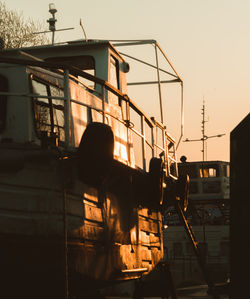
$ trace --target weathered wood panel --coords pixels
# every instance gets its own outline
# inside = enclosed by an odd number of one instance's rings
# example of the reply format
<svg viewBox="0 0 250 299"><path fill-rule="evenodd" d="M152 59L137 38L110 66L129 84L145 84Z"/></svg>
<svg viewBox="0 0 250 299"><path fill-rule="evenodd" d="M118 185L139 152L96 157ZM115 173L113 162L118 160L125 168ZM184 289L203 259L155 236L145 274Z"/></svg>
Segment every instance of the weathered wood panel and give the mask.
<svg viewBox="0 0 250 299"><path fill-rule="evenodd" d="M145 246L141 246L141 250L140 251L141 255L140 257L142 261L151 261L152 259L152 253L150 249L151 248L149 248Z"/></svg>
<svg viewBox="0 0 250 299"><path fill-rule="evenodd" d="M149 236L150 245L153 246L159 247L161 246L160 237L159 235L151 234Z"/></svg>
<svg viewBox="0 0 250 299"><path fill-rule="evenodd" d="M158 220L159 218L158 212L149 212L149 210L145 208L144 209L140 209L138 212L138 215L141 216L152 219Z"/></svg>
<svg viewBox="0 0 250 299"><path fill-rule="evenodd" d="M83 226L80 229L80 237L84 239L92 240L96 240L103 241L104 239L104 228L101 226L97 224L92 223L87 221L85 221Z"/></svg>
<svg viewBox="0 0 250 299"><path fill-rule="evenodd" d="M99 208L93 205L87 204L85 201L84 206L85 215L84 213L85 219L86 219L99 222L103 222L102 212L101 208Z"/></svg>
<svg viewBox="0 0 250 299"><path fill-rule="evenodd" d="M159 233L159 227L158 223L154 221L141 218L139 218L139 229L146 232L157 233Z"/></svg>

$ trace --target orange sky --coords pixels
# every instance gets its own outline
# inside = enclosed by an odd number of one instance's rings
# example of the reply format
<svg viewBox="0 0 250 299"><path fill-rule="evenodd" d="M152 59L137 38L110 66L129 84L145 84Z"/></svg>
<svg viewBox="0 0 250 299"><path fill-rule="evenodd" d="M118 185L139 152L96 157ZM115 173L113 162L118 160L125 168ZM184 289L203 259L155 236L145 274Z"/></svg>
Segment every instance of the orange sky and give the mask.
<svg viewBox="0 0 250 299"><path fill-rule="evenodd" d="M88 37L88 38L113 39L156 39L164 49L184 81L185 105L185 131L184 138L195 139L201 137L201 110L203 97L205 98L207 114L210 120L206 123L206 131L208 136L222 133L226 133L225 137L209 139L207 159L212 160L229 160L229 138L230 132L250 111L250 90L249 77L250 61L249 57L250 49L250 0L178 0L174 1L162 0L151 1L147 0L105 0L75 0L69 1L61 0L54 2L58 10L57 17L57 28L72 27L77 28L71 32L58 33L56 37L57 41L62 41L82 38L83 36L79 23L81 17ZM47 1L20 0L5 0L6 5L11 9L22 10L25 17L31 17L45 24L49 16ZM168 129L178 138L179 122L178 105L170 97L172 91L165 90L169 100L166 108ZM200 142L181 143L178 155L185 154L189 160L200 160L202 156ZM147 110L151 110L152 106L146 100Z"/></svg>

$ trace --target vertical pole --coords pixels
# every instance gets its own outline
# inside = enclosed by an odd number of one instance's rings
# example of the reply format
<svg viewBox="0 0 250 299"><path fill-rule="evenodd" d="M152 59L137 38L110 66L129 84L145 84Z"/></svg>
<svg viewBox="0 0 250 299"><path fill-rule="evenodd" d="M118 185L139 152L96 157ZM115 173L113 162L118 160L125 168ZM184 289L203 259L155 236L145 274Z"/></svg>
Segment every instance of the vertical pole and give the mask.
<svg viewBox="0 0 250 299"><path fill-rule="evenodd" d="M106 99L105 94L105 85L103 85L103 90L102 91L103 95L102 100L102 105L103 119L103 123L105 123L105 97Z"/></svg>
<svg viewBox="0 0 250 299"><path fill-rule="evenodd" d="M55 31L53 29L52 34L52 45L54 45L54 41Z"/></svg>
<svg viewBox="0 0 250 299"><path fill-rule="evenodd" d="M154 147L155 142L154 131L154 127L155 126L151 127L151 137L152 151L152 157L155 157L156 156L155 151L155 145Z"/></svg>
<svg viewBox="0 0 250 299"><path fill-rule="evenodd" d="M65 98L64 106L65 136L65 142L66 148L68 148L70 143L70 98L69 77L69 70L65 70L64 73L64 100ZM63 187L63 209L64 231L64 247L65 269L65 299L68 299L69 295L68 290L68 230L67 209L67 195L66 190L64 185ZM65 177L65 174L63 174L63 177ZM63 171L65 171L64 168Z"/></svg>
<svg viewBox="0 0 250 299"><path fill-rule="evenodd" d="M159 66L158 57L157 46L155 42L155 53L156 59L157 75L158 83L159 97L160 107L161 121L162 125L164 120L163 117L163 113L162 98L161 88L160 77Z"/></svg>
<svg viewBox="0 0 250 299"><path fill-rule="evenodd" d="M203 98L202 114L202 160L204 163L205 159L205 109L204 100Z"/></svg>
<svg viewBox="0 0 250 299"><path fill-rule="evenodd" d="M65 100L64 105L64 112L65 130L65 142L66 148L68 148L70 144L70 97L69 78L69 70L65 70L64 73L64 96Z"/></svg>
<svg viewBox="0 0 250 299"><path fill-rule="evenodd" d="M127 143L128 159L129 165L131 166L131 137L130 139L131 135L131 132L129 127L130 121L130 108L129 99L127 96L124 98L126 102L125 101L126 105L126 119L128 123L127 124Z"/></svg>
<svg viewBox="0 0 250 299"><path fill-rule="evenodd" d="M183 81L181 81L181 132L180 137L176 146L176 151L178 148L184 133L184 92Z"/></svg>
<svg viewBox="0 0 250 299"><path fill-rule="evenodd" d="M145 142L146 144L145 139L145 135L144 120L145 119L143 115L141 115L141 134L143 135L142 140L142 152L143 164L143 168L146 172L146 155Z"/></svg>
<svg viewBox="0 0 250 299"><path fill-rule="evenodd" d="M181 82L181 137L183 136L184 132L184 91L183 82Z"/></svg>

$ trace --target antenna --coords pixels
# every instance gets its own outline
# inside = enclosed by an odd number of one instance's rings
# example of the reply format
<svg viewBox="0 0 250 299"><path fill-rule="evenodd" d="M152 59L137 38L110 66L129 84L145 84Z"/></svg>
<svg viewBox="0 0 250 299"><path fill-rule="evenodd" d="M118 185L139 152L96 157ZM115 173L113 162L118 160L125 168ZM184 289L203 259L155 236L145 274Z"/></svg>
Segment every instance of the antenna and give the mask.
<svg viewBox="0 0 250 299"><path fill-rule="evenodd" d="M86 43L87 42L88 42L87 36L83 26L81 18L80 19L80 25L83 31Z"/></svg>
<svg viewBox="0 0 250 299"><path fill-rule="evenodd" d="M205 135L205 123L209 121L207 120L205 120L205 101L203 96L203 103L201 111L202 117L201 128L202 138L198 139L190 139L186 138L183 142L187 142L202 141L202 151L201 149L202 155L202 159L203 163L205 160L205 156L207 160L207 145L206 140L209 138L221 137L225 135L226 134L219 134L211 136L209 136ZM206 149L206 156L205 153L205 147Z"/></svg>
<svg viewBox="0 0 250 299"><path fill-rule="evenodd" d="M55 14L57 11L57 10L54 3L50 3L49 6L49 11L51 14L53 16L46 21L49 23L49 31L36 32L32 34L37 34L48 33L52 32L52 45L54 45L55 33L55 32L59 31L63 31L70 30L74 29L74 27L61 29L56 30L56 25L57 19L55 18Z"/></svg>
<svg viewBox="0 0 250 299"><path fill-rule="evenodd" d="M49 29L52 33L52 46L54 43L54 38L56 27L55 25L57 21L55 17L55 12L56 14L57 10L55 7L54 3L50 3L49 6L49 12L51 13L52 17L53 18L49 18L47 21L49 24Z"/></svg>

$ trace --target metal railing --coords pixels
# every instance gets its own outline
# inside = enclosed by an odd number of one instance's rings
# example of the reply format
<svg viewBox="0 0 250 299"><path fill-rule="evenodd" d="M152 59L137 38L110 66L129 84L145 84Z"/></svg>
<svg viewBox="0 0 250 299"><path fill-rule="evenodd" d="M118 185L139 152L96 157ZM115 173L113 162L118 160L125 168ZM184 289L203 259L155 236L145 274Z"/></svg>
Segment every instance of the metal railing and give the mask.
<svg viewBox="0 0 250 299"><path fill-rule="evenodd" d="M4 63L38 67L56 71L63 75L63 81L64 97L52 96L47 96L31 93L22 93L0 92L0 95L16 96L32 98L47 98L63 100L64 102L65 138L65 145L66 149L70 149L70 137L71 109L71 103L75 103L95 110L103 114L103 122L105 122L105 116L107 115L117 120L127 128L127 140L128 160L128 164L131 164L131 145L129 145L130 136L132 132L141 138L142 159L143 163L142 168L146 171L146 144L152 151L152 156L156 156L156 149L159 149L161 152L160 156L163 157L166 167L167 175L175 177L174 173L171 173L170 167L173 163L176 169L175 143L172 137L167 132L164 126L153 119L150 119L127 95L122 93L108 82L87 73L77 68L64 64L32 60L11 58L0 57L0 63ZM71 98L70 91L70 81L72 77L70 74L71 71L80 76L102 86L102 109L87 104ZM106 110L106 104L105 97L108 90L110 92L119 97L120 104L124 100L126 109L126 118L124 119L117 118ZM141 120L141 125L139 129L134 127L131 118L131 110L134 110L139 116ZM161 131L163 147L155 141L154 130L155 127ZM147 139L145 131L145 124L147 124L151 131L151 140ZM88 89L88 87L83 84L84 88Z"/></svg>

